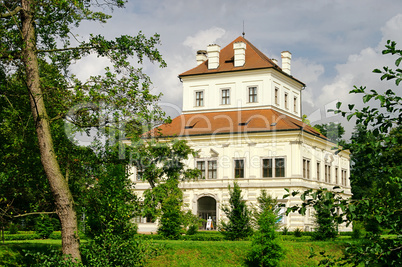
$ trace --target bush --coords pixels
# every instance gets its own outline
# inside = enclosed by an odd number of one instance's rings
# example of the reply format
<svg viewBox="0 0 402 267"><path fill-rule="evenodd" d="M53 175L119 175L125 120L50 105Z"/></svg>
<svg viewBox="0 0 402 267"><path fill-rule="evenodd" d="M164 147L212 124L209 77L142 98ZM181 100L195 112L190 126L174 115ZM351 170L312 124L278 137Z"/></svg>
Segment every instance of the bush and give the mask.
<svg viewBox="0 0 402 267"><path fill-rule="evenodd" d="M285 226L282 228L282 235L288 235L289 232L289 228Z"/></svg>
<svg viewBox="0 0 402 267"><path fill-rule="evenodd" d="M149 243L142 240L136 236L125 238L119 235L114 235L110 233L104 233L97 236L92 240L82 245L81 251L83 264L86 266L144 266L147 259L158 254L158 250Z"/></svg>
<svg viewBox="0 0 402 267"><path fill-rule="evenodd" d="M52 219L47 215L41 215L37 218L36 223L36 234L40 236L43 239L47 239L53 233L54 227L52 221Z"/></svg>
<svg viewBox="0 0 402 267"><path fill-rule="evenodd" d="M300 228L296 228L293 233L295 237L302 237L303 236L303 232Z"/></svg>
<svg viewBox="0 0 402 267"><path fill-rule="evenodd" d="M30 240L39 239L42 237L37 234L13 234L9 235L5 234L4 237L5 240Z"/></svg>
<svg viewBox="0 0 402 267"><path fill-rule="evenodd" d="M55 266L62 267L83 267L82 263L75 263L71 258L71 257L66 256L68 257L63 256L61 252L58 250L49 250L51 251L47 253L39 252L27 252L25 255L26 258L29 258L29 266L36 267L51 267Z"/></svg>
<svg viewBox="0 0 402 267"><path fill-rule="evenodd" d="M186 235L193 235L197 233L198 231L198 226L196 225L190 225L186 233Z"/></svg>
<svg viewBox="0 0 402 267"><path fill-rule="evenodd" d="M18 234L18 226L16 224L12 223L9 225L8 231L9 229L9 234Z"/></svg>

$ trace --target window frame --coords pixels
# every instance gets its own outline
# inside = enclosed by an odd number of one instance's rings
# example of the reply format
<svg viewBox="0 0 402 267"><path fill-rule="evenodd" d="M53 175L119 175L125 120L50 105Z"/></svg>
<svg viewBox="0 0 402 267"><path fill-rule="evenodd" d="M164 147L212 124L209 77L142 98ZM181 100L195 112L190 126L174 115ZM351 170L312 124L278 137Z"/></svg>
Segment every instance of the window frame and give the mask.
<svg viewBox="0 0 402 267"><path fill-rule="evenodd" d="M323 180L327 183L330 183L331 181L331 165L329 164L325 164L324 175L324 179L326 180Z"/></svg>
<svg viewBox="0 0 402 267"><path fill-rule="evenodd" d="M274 94L274 101L276 105L279 105L279 88L277 87L275 87Z"/></svg>
<svg viewBox="0 0 402 267"><path fill-rule="evenodd" d="M204 105L204 90L199 90L195 91L195 107L203 107ZM199 99L199 94L202 97L200 98Z"/></svg>
<svg viewBox="0 0 402 267"><path fill-rule="evenodd" d="M248 103L257 103L258 101L258 86L249 86L247 87L248 91Z"/></svg>
<svg viewBox="0 0 402 267"><path fill-rule="evenodd" d="M230 105L230 88L222 88L221 91L221 105ZM224 92L227 92L227 95L224 95Z"/></svg>
<svg viewBox="0 0 402 267"><path fill-rule="evenodd" d="M286 91L284 94L284 107L287 109L289 109L288 100L288 94Z"/></svg>
<svg viewBox="0 0 402 267"><path fill-rule="evenodd" d="M297 108L297 96L295 96L293 97L294 105L294 113L298 113Z"/></svg>
<svg viewBox="0 0 402 267"><path fill-rule="evenodd" d="M234 159L233 163L234 165L234 177L235 179L240 178L245 178L245 160L243 159ZM237 177L237 172L240 171L242 175ZM238 162L242 162L242 163L238 168L237 163Z"/></svg>
<svg viewBox="0 0 402 267"><path fill-rule="evenodd" d="M317 178L316 176L317 181L320 181L321 171L321 165L320 163L322 162L318 161L316 163L316 172Z"/></svg>
<svg viewBox="0 0 402 267"><path fill-rule="evenodd" d="M201 173L199 177L199 179L205 179L203 180L210 179L217 179L218 170L218 164L217 159L212 159L199 159L195 161L195 168L201 171ZM203 170L199 168L199 164L203 166ZM211 165L211 163L214 168L210 168ZM212 176L211 174L212 172Z"/></svg>
<svg viewBox="0 0 402 267"><path fill-rule="evenodd" d="M262 173L261 174L262 178L281 178L286 177L286 157L269 157L265 158L262 158L261 165L261 169ZM279 169L278 167L278 163L276 163L281 161L283 161L283 165ZM264 164L264 161L268 161L268 165ZM265 175L267 174L268 176Z"/></svg>
<svg viewBox="0 0 402 267"><path fill-rule="evenodd" d="M310 179L311 179L310 173L311 161L310 159L304 158L303 161L303 178Z"/></svg>

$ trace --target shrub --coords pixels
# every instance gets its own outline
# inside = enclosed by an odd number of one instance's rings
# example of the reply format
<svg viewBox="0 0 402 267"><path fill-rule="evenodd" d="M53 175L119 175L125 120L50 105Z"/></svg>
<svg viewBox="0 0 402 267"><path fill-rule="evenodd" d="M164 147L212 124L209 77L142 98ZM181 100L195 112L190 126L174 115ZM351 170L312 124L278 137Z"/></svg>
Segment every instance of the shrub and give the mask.
<svg viewBox="0 0 402 267"><path fill-rule="evenodd" d="M260 230L256 232L252 238L252 243L251 250L249 254L246 259L246 263L250 266L278 266L279 262L284 256L283 248L281 247L276 239L277 235L276 231L277 227L277 215L273 211L268 209L263 211L260 215L257 222Z"/></svg>
<svg viewBox="0 0 402 267"><path fill-rule="evenodd" d="M54 229L51 218L47 215L40 215L36 220L36 234L40 236L43 239L47 239L52 233Z"/></svg>
<svg viewBox="0 0 402 267"><path fill-rule="evenodd" d="M140 239L137 235L125 238L119 235L115 235L107 232L97 236L92 240L82 245L81 249L82 255L82 260L85 266L144 266L147 259L157 254L158 250L150 244Z"/></svg>
<svg viewBox="0 0 402 267"><path fill-rule="evenodd" d="M251 217L245 201L241 198L241 190L237 182L234 182L233 188L229 187L229 191L230 197L228 206L226 205L222 207L222 210L226 215L228 222L221 222L222 225L221 230L223 234L227 239L232 240L237 240L245 238L252 234L251 221Z"/></svg>
<svg viewBox="0 0 402 267"><path fill-rule="evenodd" d="M289 228L285 226L282 228L282 235L288 235L289 232Z"/></svg>
<svg viewBox="0 0 402 267"><path fill-rule="evenodd" d="M186 233L186 235L193 235L197 233L198 231L198 226L196 225L190 225Z"/></svg>
<svg viewBox="0 0 402 267"><path fill-rule="evenodd" d="M31 251L26 252L25 257L30 259L29 260L29 266L36 267L51 267L55 266L62 267L83 267L82 263L75 263L71 258L71 257L66 256L68 257L63 256L61 252L58 250L51 250L47 253L39 252L29 252Z"/></svg>
<svg viewBox="0 0 402 267"><path fill-rule="evenodd" d="M298 228L296 228L293 233L295 237L302 237L303 236L303 232L302 229Z"/></svg>
<svg viewBox="0 0 402 267"><path fill-rule="evenodd" d="M18 234L18 226L16 224L12 223L9 225L8 231L9 229L9 234Z"/></svg>

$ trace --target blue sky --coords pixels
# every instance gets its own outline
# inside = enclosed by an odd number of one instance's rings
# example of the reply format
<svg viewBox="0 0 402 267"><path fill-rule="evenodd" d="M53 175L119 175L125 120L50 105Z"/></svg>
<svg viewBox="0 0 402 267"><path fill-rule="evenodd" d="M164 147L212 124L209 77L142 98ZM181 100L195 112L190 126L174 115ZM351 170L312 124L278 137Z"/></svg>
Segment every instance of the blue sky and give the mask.
<svg viewBox="0 0 402 267"><path fill-rule="evenodd" d="M182 103L181 93L182 87L177 75L196 66L195 54L198 49L206 49L207 44L216 43L223 47L240 35L243 30L243 20L245 27L245 37L266 55L280 60L280 52L286 50L292 52L292 75L307 84L303 97L303 113L308 115L313 124L331 121L343 122L342 118L324 112L338 101L360 104L359 98L348 94L354 85L366 85L370 88L394 88L392 83L379 82L379 76L371 73L372 69L393 64L393 58L380 55L388 38L394 40L402 46L402 1L396 0L381 1L375 0L306 0L302 1L278 0L223 1L215 0L192 1L187 0L129 0L125 9L114 9L113 18L106 24L86 23L74 32L86 39L89 33L102 34L110 38L123 34L136 35L140 30L148 36L158 32L161 36L160 50L169 67L160 70L157 65L146 63L144 69L153 81L153 92L163 92L161 103L171 117L178 116ZM71 68L83 79L92 74L100 74L107 60L91 57Z"/></svg>

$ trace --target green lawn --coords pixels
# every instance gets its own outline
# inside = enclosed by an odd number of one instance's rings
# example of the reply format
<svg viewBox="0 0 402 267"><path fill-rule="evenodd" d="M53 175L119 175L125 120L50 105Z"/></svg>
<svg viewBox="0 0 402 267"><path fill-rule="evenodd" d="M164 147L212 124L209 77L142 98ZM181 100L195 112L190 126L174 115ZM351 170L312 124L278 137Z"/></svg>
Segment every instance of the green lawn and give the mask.
<svg viewBox="0 0 402 267"><path fill-rule="evenodd" d="M198 267L205 266L243 266L244 259L251 245L251 241L186 241L180 240L176 241L166 240L155 240L149 241L160 247L160 255L150 260L147 266L194 266ZM309 266L317 266L318 259L308 259L311 247L317 252L325 250L329 254L338 256L342 255L341 249L346 239L342 238L333 241L319 242L315 241L311 241L309 237L296 238L292 236L280 236L281 242L286 252L286 255L280 266L286 267ZM61 249L61 240L30 240L28 241L8 241L4 244L0 244L0 266L26 266L28 259L24 258L25 253L23 250L48 253L52 248Z"/></svg>

